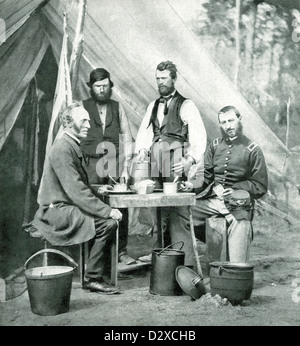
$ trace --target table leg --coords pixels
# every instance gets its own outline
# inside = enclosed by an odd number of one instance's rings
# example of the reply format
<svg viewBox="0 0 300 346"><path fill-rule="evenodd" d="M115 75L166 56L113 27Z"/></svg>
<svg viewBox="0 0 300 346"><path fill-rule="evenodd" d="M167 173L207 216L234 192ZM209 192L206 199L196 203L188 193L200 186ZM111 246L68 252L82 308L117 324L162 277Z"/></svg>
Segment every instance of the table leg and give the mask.
<svg viewBox="0 0 300 346"><path fill-rule="evenodd" d="M203 276L200 261L198 250L197 243L194 230L194 226L192 214L192 210L191 206L188 206L189 216L190 223L190 227L192 242L194 253L198 273L202 278Z"/></svg>
<svg viewBox="0 0 300 346"><path fill-rule="evenodd" d="M117 224L116 234L115 241L111 247L111 284L115 285L116 287L118 284L118 255L119 237L119 222L117 221L116 220Z"/></svg>
<svg viewBox="0 0 300 346"><path fill-rule="evenodd" d="M160 207L157 207L156 211L157 217L157 237L158 247L160 248L164 248L164 244L162 228L161 217L161 211Z"/></svg>

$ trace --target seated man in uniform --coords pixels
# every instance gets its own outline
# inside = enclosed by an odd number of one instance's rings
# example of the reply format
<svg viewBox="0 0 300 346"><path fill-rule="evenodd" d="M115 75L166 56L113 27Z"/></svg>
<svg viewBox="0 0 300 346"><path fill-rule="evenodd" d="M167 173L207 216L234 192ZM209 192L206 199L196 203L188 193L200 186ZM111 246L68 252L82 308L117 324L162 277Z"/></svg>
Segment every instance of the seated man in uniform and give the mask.
<svg viewBox="0 0 300 346"><path fill-rule="evenodd" d="M89 115L79 102L75 102L65 109L61 116L64 132L63 136L55 140L46 159L43 177L38 198L39 208L34 218L33 224L50 244L54 246L67 246L90 241L90 248L85 277L86 281L85 288L103 294L113 294L119 292L119 288L113 286L105 282L103 276L109 254L109 244L115 235L118 221L122 220L122 213L117 209L113 209L95 196L88 184L87 175L84 166L84 158L80 145L81 140L86 137L89 127Z"/></svg>
<svg viewBox="0 0 300 346"><path fill-rule="evenodd" d="M201 188L194 189L197 195L196 205L192 207L194 223L195 226L199 226L204 219L214 215L223 215L226 219L229 225L227 232L228 240L228 256L230 262L248 262L250 253L250 246L253 235L251 222L253 214L253 206L254 200L260 198L267 192L268 186L268 178L267 169L263 153L258 146L243 134L242 118L238 110L232 106L227 106L218 111L218 119L222 136L213 140L208 147L205 154L204 169L204 182ZM186 191L192 191L193 187L192 183L189 181L182 184L182 188Z"/></svg>

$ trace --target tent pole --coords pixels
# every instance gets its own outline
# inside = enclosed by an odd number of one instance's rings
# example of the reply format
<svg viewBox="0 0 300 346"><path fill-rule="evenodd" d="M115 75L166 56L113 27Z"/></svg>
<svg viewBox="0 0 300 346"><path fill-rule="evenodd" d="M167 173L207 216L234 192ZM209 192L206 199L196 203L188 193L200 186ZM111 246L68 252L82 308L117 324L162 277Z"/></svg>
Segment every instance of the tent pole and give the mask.
<svg viewBox="0 0 300 346"><path fill-rule="evenodd" d="M26 157L26 169L25 173L26 181L25 202L24 205L23 224L29 223L31 204L31 192L32 174L34 161L35 143L35 136L37 120L37 89L36 80L37 79L33 78L30 84L30 88L31 116L27 118L28 120L26 126L26 132L27 136L25 136L25 145L28 146L28 149Z"/></svg>
<svg viewBox="0 0 300 346"><path fill-rule="evenodd" d="M286 146L288 149L289 141L289 137L290 121L290 111L289 113L290 105L290 98L289 96L287 103L286 101L287 107L287 116L286 114L287 120L286 137Z"/></svg>
<svg viewBox="0 0 300 346"><path fill-rule="evenodd" d="M287 121L286 138L286 146L288 149L289 144L289 140L290 122L290 105L291 101L289 96L287 103L286 101L287 107ZM285 181L284 186L285 186L286 194L286 203L289 208L289 186L288 181Z"/></svg>
<svg viewBox="0 0 300 346"><path fill-rule="evenodd" d="M73 48L70 60L69 67L70 65L70 70L72 90L73 96L74 94L76 99L77 97L76 92L77 88L78 74L79 68L79 64L82 53L83 50L82 45L84 38L83 32L85 16L86 14L86 0L81 0L79 1L78 10L78 15L76 28L75 35L73 43Z"/></svg>
<svg viewBox="0 0 300 346"><path fill-rule="evenodd" d="M235 37L236 41L235 56L235 63L234 80L233 82L236 89L237 91L238 89L238 79L239 75L240 59L240 27L239 29L240 23L240 19L241 13L240 15L241 7L241 2L240 0L236 0L236 9L235 28Z"/></svg>

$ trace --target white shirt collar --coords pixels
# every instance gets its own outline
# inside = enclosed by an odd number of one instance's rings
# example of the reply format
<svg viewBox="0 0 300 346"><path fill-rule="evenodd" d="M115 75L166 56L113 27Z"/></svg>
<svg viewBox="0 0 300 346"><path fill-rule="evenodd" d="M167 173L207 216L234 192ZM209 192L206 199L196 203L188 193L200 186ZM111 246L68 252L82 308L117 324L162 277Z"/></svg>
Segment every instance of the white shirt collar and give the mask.
<svg viewBox="0 0 300 346"><path fill-rule="evenodd" d="M174 91L170 94L166 96L162 96L164 97L165 97L165 98L170 96L174 97L175 93L176 93L176 89L174 89Z"/></svg>
<svg viewBox="0 0 300 346"><path fill-rule="evenodd" d="M72 138L79 144L80 144L80 140L72 134L66 131L63 132L68 135L68 136Z"/></svg>

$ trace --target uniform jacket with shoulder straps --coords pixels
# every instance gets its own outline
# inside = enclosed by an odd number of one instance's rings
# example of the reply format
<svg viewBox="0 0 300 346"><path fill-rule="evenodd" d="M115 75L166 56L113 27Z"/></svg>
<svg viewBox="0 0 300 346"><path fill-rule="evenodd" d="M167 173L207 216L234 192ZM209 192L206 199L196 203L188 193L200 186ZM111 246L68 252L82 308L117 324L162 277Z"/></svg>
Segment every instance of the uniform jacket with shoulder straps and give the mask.
<svg viewBox="0 0 300 346"><path fill-rule="evenodd" d="M211 188L220 184L225 188L229 188L248 191L252 199L256 199L261 197L267 192L268 186L268 174L264 156L260 148L246 136L242 135L232 141L228 138L219 137L213 140L208 147L205 154L204 173L204 183L202 188L195 190L199 197L209 197L213 195Z"/></svg>

